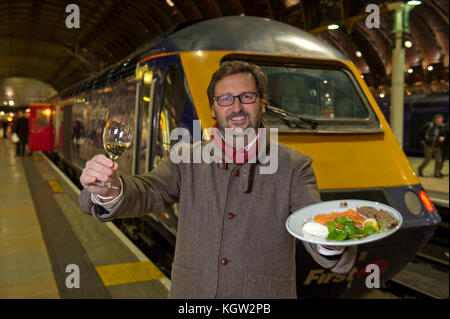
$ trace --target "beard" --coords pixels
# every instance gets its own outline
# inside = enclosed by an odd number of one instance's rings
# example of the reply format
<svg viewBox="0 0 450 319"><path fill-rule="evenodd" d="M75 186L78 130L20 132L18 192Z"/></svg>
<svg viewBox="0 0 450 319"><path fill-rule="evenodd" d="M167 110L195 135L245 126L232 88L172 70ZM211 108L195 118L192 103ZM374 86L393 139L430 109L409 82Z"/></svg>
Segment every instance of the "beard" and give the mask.
<svg viewBox="0 0 450 319"><path fill-rule="evenodd" d="M257 113L252 115L242 109L240 112L230 114L222 118L216 117L217 124L224 137L227 142L234 147L245 146L251 141L258 135L258 129L263 122L263 113L261 109ZM234 125L231 128L229 124L235 117L245 117L248 121L242 125Z"/></svg>
<svg viewBox="0 0 450 319"><path fill-rule="evenodd" d="M225 129L232 129L235 135L238 136L244 133L240 132L245 132L250 129L254 131L258 129L263 121L263 114L261 110L254 115L253 116L247 112L242 110L236 113L232 113L228 115L224 118L216 117L216 120L220 130L223 134L225 131ZM232 118L236 118L239 117L244 117L247 119L247 123L240 125L238 124L231 126L228 124L232 122Z"/></svg>

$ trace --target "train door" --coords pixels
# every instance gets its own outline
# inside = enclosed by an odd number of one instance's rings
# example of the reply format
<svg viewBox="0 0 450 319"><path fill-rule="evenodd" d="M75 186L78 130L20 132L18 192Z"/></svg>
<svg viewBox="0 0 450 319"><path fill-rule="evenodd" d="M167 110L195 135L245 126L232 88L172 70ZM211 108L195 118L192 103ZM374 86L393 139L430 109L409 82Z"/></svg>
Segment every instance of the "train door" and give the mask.
<svg viewBox="0 0 450 319"><path fill-rule="evenodd" d="M177 64L170 64L167 69L166 75L162 84L162 95L161 102L158 109L155 110L154 137L154 147L151 149L152 153L152 168L156 168L162 159L169 159L171 146L172 146L179 141L170 140L170 132L179 126L182 113L187 95L185 90L183 77Z"/></svg>
<svg viewBox="0 0 450 319"><path fill-rule="evenodd" d="M133 174L142 174L148 172L150 168L150 149L152 133L152 123L154 99L154 95L156 84L156 78L153 77L153 70L148 70L143 73L141 82L137 84L136 97L135 124L134 145L135 144L133 157L134 157L132 170Z"/></svg>
<svg viewBox="0 0 450 319"><path fill-rule="evenodd" d="M29 104L30 112L29 129L29 139L30 151L52 151L53 133L53 118L52 114L53 112L52 107L48 104Z"/></svg>
<svg viewBox="0 0 450 319"><path fill-rule="evenodd" d="M170 132L180 125L180 121L187 96L184 80L178 64L174 63L168 65L164 79L161 80L161 90L157 90L161 93L158 105L155 104L153 120L153 134L152 138L153 144L151 148L151 169L156 168L162 160L170 158L170 149L178 141L170 140ZM174 204L166 211L159 214L158 219L171 233L175 234L176 232L178 213L178 205Z"/></svg>

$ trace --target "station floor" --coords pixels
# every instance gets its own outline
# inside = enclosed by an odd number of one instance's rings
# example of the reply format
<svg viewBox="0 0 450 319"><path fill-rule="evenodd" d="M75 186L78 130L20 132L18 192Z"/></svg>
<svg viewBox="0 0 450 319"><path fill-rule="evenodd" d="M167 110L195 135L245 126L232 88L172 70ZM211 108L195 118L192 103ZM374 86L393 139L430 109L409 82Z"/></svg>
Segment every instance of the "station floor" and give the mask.
<svg viewBox="0 0 450 319"><path fill-rule="evenodd" d="M170 280L130 241L111 223L102 223L80 211L77 204L78 189L44 156L38 153L20 158L15 157L14 146L9 139L0 138L0 298L36 299L53 298L57 299L98 298L106 299L111 298L167 298L170 287ZM424 171L425 177L421 177L421 182L429 195L448 204L448 176L449 166L446 160L443 170L445 177L440 179L432 177L432 162ZM416 171L422 160L421 158L410 158L410 162ZM392 298L385 296L374 295L367 298Z"/></svg>
<svg viewBox="0 0 450 319"><path fill-rule="evenodd" d="M96 299L121 298L167 298L170 287L170 280L111 223L100 223L79 210L77 203L78 190L64 176L59 174L48 160L44 156L35 154L16 159L11 140L0 138L0 298L38 299L51 298L77 299L82 298Z"/></svg>

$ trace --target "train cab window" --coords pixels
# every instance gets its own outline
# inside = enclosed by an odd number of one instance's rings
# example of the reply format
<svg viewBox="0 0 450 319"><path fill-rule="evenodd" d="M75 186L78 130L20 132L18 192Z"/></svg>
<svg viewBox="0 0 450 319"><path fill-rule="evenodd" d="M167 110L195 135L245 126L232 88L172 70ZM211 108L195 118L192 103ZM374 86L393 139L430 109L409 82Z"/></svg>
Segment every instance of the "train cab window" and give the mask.
<svg viewBox="0 0 450 319"><path fill-rule="evenodd" d="M322 128L350 125L359 125L364 126L376 124L375 117L369 106L369 103L363 97L355 83L345 71L333 69L322 69L279 67L273 67L263 66L262 69L268 77L268 84L269 104L293 114L314 119L318 121ZM269 123L277 123L277 119L271 117L271 111L265 117Z"/></svg>
<svg viewBox="0 0 450 319"><path fill-rule="evenodd" d="M157 123L156 124L157 130L153 166L156 167L161 159L167 159L170 155L170 148L179 141L170 141L170 133L174 128L178 127L185 102L187 96L182 75L177 65L174 64L169 66L165 77L162 100Z"/></svg>

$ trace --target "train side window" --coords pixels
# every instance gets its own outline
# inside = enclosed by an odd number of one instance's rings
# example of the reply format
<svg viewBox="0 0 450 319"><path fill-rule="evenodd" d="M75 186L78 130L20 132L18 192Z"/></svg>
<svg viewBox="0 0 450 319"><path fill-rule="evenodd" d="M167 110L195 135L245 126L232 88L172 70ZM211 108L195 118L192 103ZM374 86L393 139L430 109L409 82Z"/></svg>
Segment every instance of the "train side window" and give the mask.
<svg viewBox="0 0 450 319"><path fill-rule="evenodd" d="M137 173L142 174L146 172L146 167L149 167L148 160L148 150L149 146L150 132L149 133L151 119L150 119L152 111L151 109L153 104L152 90L152 86L147 84L143 84L140 88L139 104L138 107L139 107L137 120L138 120L137 126L138 128L138 132L136 136L136 142L139 146L137 155L138 159L137 168Z"/></svg>
<svg viewBox="0 0 450 319"><path fill-rule="evenodd" d="M168 67L168 68L164 82L163 95L157 123L156 122L157 130L155 145L153 167L156 167L161 159L167 159L170 155L170 148L178 141L170 141L170 132L179 125L181 116L187 95L185 89L182 75L177 65L173 64Z"/></svg>

